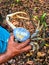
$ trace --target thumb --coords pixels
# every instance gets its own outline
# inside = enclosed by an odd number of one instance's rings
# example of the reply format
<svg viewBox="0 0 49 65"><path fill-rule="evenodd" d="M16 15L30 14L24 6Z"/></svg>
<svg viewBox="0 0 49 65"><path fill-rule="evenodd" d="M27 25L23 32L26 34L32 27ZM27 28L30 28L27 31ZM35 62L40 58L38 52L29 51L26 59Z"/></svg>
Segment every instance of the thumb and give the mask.
<svg viewBox="0 0 49 65"><path fill-rule="evenodd" d="M14 41L14 37L13 33L10 37L10 40L13 41Z"/></svg>

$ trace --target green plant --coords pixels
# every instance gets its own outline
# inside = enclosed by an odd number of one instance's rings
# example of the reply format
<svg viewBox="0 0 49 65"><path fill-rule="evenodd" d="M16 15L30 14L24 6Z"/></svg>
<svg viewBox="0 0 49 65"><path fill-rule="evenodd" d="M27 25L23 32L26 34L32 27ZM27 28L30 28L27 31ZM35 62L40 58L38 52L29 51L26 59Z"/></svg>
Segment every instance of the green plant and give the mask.
<svg viewBox="0 0 49 65"><path fill-rule="evenodd" d="M46 27L47 26L45 18L46 17L46 13L43 13L41 17L40 16L40 20L41 24L44 24L42 25Z"/></svg>
<svg viewBox="0 0 49 65"><path fill-rule="evenodd" d="M16 3L19 3L20 1L21 0L16 0Z"/></svg>

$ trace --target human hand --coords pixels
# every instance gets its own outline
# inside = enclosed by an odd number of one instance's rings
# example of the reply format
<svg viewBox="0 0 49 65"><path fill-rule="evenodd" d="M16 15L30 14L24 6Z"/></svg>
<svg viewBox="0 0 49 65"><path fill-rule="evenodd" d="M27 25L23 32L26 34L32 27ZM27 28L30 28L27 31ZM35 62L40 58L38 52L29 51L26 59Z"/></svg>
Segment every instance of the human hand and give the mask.
<svg viewBox="0 0 49 65"><path fill-rule="evenodd" d="M26 41L19 44L18 42L14 42L14 36L12 34L8 42L8 44L7 50L4 54L0 54L0 63L6 62L15 56L27 51L31 49L31 46L27 44L31 41L29 39Z"/></svg>

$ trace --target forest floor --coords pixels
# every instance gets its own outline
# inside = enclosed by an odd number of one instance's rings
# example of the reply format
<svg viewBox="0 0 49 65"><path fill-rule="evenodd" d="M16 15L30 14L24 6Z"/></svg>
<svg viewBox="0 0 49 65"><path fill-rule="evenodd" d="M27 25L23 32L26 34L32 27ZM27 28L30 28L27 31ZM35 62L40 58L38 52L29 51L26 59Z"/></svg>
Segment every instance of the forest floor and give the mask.
<svg viewBox="0 0 49 65"><path fill-rule="evenodd" d="M18 27L22 27L27 28L30 32L31 34L34 33L34 32L36 28L36 27L31 23L36 22L35 25L37 22L37 20L34 20L33 16L36 16L40 18L40 16L44 13L48 14L46 16L46 23L48 26L46 29L46 31L45 36L46 34L45 38L49 37L49 0L0 0L0 12L3 18L4 21L5 19L7 14L10 14L16 12L23 11L21 12L26 12L27 14L27 18L28 16L30 20L23 20L17 19L18 22L17 22L16 26ZM43 47L39 48L39 50L32 52L32 50L31 50L27 53L22 53L21 55L17 56L16 56L7 62L0 65L33 65L32 63L34 63L34 65L44 65L49 65L49 60L48 62L49 58L49 46L44 45ZM4 28L5 28L9 30L11 32L12 31L11 27L10 29L6 23L6 21L1 24ZM45 44L49 45L49 40L47 40L46 39ZM42 56L42 53L46 55L43 56L41 57L37 57L40 56L40 53ZM42 44L39 44L39 46L42 46ZM38 41L38 43L42 43L40 42ZM41 34L43 35L42 32ZM22 16L24 16L23 14Z"/></svg>

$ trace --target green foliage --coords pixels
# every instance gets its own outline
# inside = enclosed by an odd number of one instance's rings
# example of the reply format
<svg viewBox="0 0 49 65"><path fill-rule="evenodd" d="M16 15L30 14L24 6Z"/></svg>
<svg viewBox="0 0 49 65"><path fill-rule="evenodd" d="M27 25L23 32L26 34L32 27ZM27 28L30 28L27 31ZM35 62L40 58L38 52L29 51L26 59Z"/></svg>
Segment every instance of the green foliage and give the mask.
<svg viewBox="0 0 49 65"><path fill-rule="evenodd" d="M46 13L43 13L41 17L41 18L42 23L45 19Z"/></svg>
<svg viewBox="0 0 49 65"><path fill-rule="evenodd" d="M19 3L20 1L21 0L16 0L16 3Z"/></svg>
<svg viewBox="0 0 49 65"><path fill-rule="evenodd" d="M38 16L34 16L32 17L38 21L40 21L40 24L44 26L45 28L47 26L45 16L46 18L46 13L43 13L41 17L39 19Z"/></svg>
<svg viewBox="0 0 49 65"><path fill-rule="evenodd" d="M45 16L46 18L46 13L43 13L41 17L40 16L40 20L41 24L43 24L46 28L46 23Z"/></svg>
<svg viewBox="0 0 49 65"><path fill-rule="evenodd" d="M38 16L33 16L34 19L39 20Z"/></svg>

